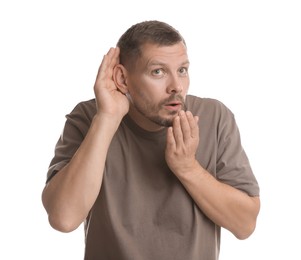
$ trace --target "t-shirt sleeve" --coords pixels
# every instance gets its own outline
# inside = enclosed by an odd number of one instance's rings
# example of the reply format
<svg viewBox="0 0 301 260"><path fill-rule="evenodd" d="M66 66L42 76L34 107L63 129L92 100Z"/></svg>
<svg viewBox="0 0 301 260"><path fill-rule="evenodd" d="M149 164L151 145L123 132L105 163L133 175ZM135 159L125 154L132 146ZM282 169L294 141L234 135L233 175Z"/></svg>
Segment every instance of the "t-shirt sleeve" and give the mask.
<svg viewBox="0 0 301 260"><path fill-rule="evenodd" d="M241 141L240 134L235 118L233 114L229 109L224 106L221 113L218 130L218 140L217 167L216 169L217 177L219 180L247 193L248 195L253 196L259 196L259 186L257 181L254 175L248 158L242 146Z"/></svg>
<svg viewBox="0 0 301 260"><path fill-rule="evenodd" d="M51 161L48 169L47 176L47 182L59 171L66 165L67 165L79 147L83 140L90 126L95 110L92 103L87 101L79 103L70 113L66 115L66 119L64 127L62 132L57 142L55 147L54 156Z"/></svg>

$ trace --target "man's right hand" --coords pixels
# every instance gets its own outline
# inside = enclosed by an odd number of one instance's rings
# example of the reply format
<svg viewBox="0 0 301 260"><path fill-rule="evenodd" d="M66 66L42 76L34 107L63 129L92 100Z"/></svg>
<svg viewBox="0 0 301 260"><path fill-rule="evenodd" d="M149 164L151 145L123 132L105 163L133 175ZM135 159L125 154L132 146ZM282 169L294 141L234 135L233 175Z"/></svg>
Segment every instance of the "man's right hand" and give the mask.
<svg viewBox="0 0 301 260"><path fill-rule="evenodd" d="M105 55L99 68L94 87L94 91L96 99L97 107L97 115L107 115L120 121L129 110L129 101L127 97L122 93L118 89L113 80L113 72L114 68L119 62L119 55L120 51L118 47L114 48L111 48L106 55Z"/></svg>

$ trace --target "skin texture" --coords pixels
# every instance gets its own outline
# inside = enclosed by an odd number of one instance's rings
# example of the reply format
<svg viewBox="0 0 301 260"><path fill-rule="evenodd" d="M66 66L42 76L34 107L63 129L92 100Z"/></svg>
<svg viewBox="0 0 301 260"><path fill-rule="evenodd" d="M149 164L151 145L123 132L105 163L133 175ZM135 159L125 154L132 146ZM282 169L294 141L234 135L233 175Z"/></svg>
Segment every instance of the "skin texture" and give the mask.
<svg viewBox="0 0 301 260"><path fill-rule="evenodd" d="M49 215L49 222L55 229L65 232L69 232L75 229L85 220L97 197L101 187L106 156L112 138L125 114L129 115L139 126L149 131L158 131L164 127L168 127L166 139L167 141L165 157L167 164L183 185L201 210L216 224L229 230L239 239L244 239L251 235L255 228L260 206L259 197L252 197L230 186L220 182L204 169L195 158L196 151L200 141L199 137L198 118L189 111L185 111L184 102L189 86L189 63L186 46L180 42L170 46L162 46L147 44L142 46L142 55L138 60L134 68L129 71L123 65L119 64L119 48L111 48L101 63L95 83L94 89L97 105L97 111L87 135L75 155L66 167L56 174L45 187L42 196L43 204Z"/></svg>
<svg viewBox="0 0 301 260"><path fill-rule="evenodd" d="M165 46L159 48L149 44L142 46L142 57L138 60L133 73L128 72L124 66L120 65L115 70L117 87L130 98L131 104L129 114L135 122L143 128L150 131L157 131L163 127L172 125L173 120L180 110L184 108L184 100L188 90L189 84L189 77L188 73L189 63L185 45L182 42L172 46ZM167 106L172 104L179 104L176 106Z"/></svg>

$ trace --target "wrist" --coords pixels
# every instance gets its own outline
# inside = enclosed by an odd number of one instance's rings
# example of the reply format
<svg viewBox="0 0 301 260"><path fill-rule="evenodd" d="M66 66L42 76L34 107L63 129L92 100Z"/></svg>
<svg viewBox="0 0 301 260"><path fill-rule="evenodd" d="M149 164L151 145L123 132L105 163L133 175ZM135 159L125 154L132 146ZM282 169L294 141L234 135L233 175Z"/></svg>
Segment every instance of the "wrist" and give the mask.
<svg viewBox="0 0 301 260"><path fill-rule="evenodd" d="M96 144L96 143L102 146L109 146L110 143L118 128L120 124L120 120L118 120L114 117L103 114L96 114L93 119L89 130L89 136L93 136L94 143Z"/></svg>
<svg viewBox="0 0 301 260"><path fill-rule="evenodd" d="M105 129L112 132L114 134L118 128L122 119L122 118L111 116L113 115L102 113L97 113L94 117L91 124L96 125L97 128L101 128L103 130Z"/></svg>
<svg viewBox="0 0 301 260"><path fill-rule="evenodd" d="M197 175L204 174L206 171L199 163L197 160L194 160L194 161L184 167L180 167L182 168L176 171L175 170L175 175L181 180L185 180L190 179Z"/></svg>

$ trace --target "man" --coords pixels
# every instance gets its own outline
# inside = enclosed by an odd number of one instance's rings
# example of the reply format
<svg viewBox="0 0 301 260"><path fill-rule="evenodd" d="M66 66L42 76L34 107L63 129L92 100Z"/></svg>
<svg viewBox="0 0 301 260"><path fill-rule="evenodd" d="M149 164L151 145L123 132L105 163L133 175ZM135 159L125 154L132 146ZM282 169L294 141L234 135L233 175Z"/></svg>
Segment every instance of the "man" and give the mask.
<svg viewBox="0 0 301 260"><path fill-rule="evenodd" d="M207 260L218 259L220 243L220 227L226 228L241 240L249 237L254 230L260 205L258 184L253 174L247 157L241 145L239 133L233 114L220 101L187 95L189 84L189 62L185 41L177 30L165 23L157 21L146 21L134 25L125 32L119 40L116 48L111 48L104 57L99 69L94 88L95 99L79 103L67 117L64 130L56 146L55 155L49 167L47 183L41 196L52 227L63 232L70 232L84 222L86 239L85 259L129 259L133 260L202 259Z"/></svg>

